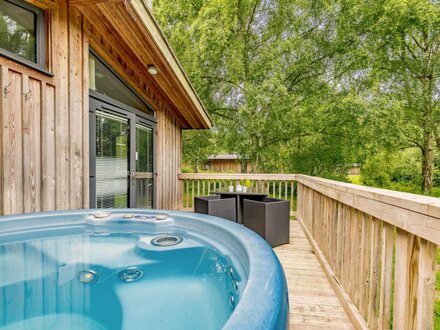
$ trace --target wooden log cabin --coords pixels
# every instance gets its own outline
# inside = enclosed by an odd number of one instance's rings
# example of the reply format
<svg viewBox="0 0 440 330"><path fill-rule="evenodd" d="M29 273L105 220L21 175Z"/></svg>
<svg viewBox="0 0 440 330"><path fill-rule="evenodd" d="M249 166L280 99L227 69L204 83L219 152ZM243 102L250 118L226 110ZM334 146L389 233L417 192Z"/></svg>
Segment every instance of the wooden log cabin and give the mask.
<svg viewBox="0 0 440 330"><path fill-rule="evenodd" d="M0 4L0 90L1 94L0 109L0 214L6 214L95 207L149 207L175 209L179 199L178 174L181 162L181 130L186 129L202 129L211 127L211 121L196 93L144 1L139 0L2 0Z"/></svg>

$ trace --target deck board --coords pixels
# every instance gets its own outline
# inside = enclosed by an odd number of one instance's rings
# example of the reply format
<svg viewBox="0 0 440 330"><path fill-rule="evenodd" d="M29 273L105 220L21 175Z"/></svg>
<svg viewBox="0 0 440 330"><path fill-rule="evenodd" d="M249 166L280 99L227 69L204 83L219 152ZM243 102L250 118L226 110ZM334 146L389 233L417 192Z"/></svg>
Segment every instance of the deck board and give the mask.
<svg viewBox="0 0 440 330"><path fill-rule="evenodd" d="M290 316L290 329L321 329L325 327L326 330L337 329L354 329L345 311L341 305L317 259L300 225L297 221L291 221L290 244L277 247L274 250L283 266L286 276L289 292Z"/></svg>

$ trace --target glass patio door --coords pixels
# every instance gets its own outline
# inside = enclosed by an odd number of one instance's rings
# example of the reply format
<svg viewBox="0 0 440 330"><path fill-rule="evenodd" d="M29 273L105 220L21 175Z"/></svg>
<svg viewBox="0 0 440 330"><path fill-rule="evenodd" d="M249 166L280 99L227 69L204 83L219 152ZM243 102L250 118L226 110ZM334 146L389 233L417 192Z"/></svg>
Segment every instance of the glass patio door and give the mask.
<svg viewBox="0 0 440 330"><path fill-rule="evenodd" d="M123 109L121 104L115 105L109 104L110 100L103 101L91 96L90 101L90 208L118 208L131 207L154 208L154 123L127 109Z"/></svg>
<svg viewBox="0 0 440 330"><path fill-rule="evenodd" d="M152 200L153 192L153 132L152 128L140 123L136 124L136 125L136 153L135 157L136 161L136 172L135 176L136 192L136 207L147 208L153 208L153 198Z"/></svg>
<svg viewBox="0 0 440 330"><path fill-rule="evenodd" d="M103 111L96 111L96 173L96 208L123 208L129 206L129 171L130 167L129 126L129 120Z"/></svg>

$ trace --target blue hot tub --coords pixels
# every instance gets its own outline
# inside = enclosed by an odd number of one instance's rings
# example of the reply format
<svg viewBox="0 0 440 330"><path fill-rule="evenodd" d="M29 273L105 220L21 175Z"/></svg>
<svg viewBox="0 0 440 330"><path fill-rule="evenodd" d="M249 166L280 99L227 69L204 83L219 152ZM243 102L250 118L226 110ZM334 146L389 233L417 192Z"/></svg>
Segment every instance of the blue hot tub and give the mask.
<svg viewBox="0 0 440 330"><path fill-rule="evenodd" d="M288 298L285 277L279 262L269 245L257 235L245 228L232 222L209 216L179 212L149 211L134 209L94 210L56 212L0 217L0 327L7 329L127 329L286 329L288 325Z"/></svg>

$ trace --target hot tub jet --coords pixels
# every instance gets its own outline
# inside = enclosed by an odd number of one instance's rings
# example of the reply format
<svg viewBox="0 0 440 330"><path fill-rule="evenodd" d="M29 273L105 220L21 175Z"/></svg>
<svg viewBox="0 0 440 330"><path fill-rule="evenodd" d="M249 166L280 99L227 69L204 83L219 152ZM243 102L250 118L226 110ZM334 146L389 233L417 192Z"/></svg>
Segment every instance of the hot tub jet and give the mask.
<svg viewBox="0 0 440 330"><path fill-rule="evenodd" d="M98 278L98 274L95 271L91 270L85 270L78 272L77 277L79 281L85 284L96 282Z"/></svg>
<svg viewBox="0 0 440 330"><path fill-rule="evenodd" d="M138 280L142 278L144 274L144 272L141 268L133 266L131 267L129 267L121 271L119 274L120 279L124 281L125 282L133 282Z"/></svg>

